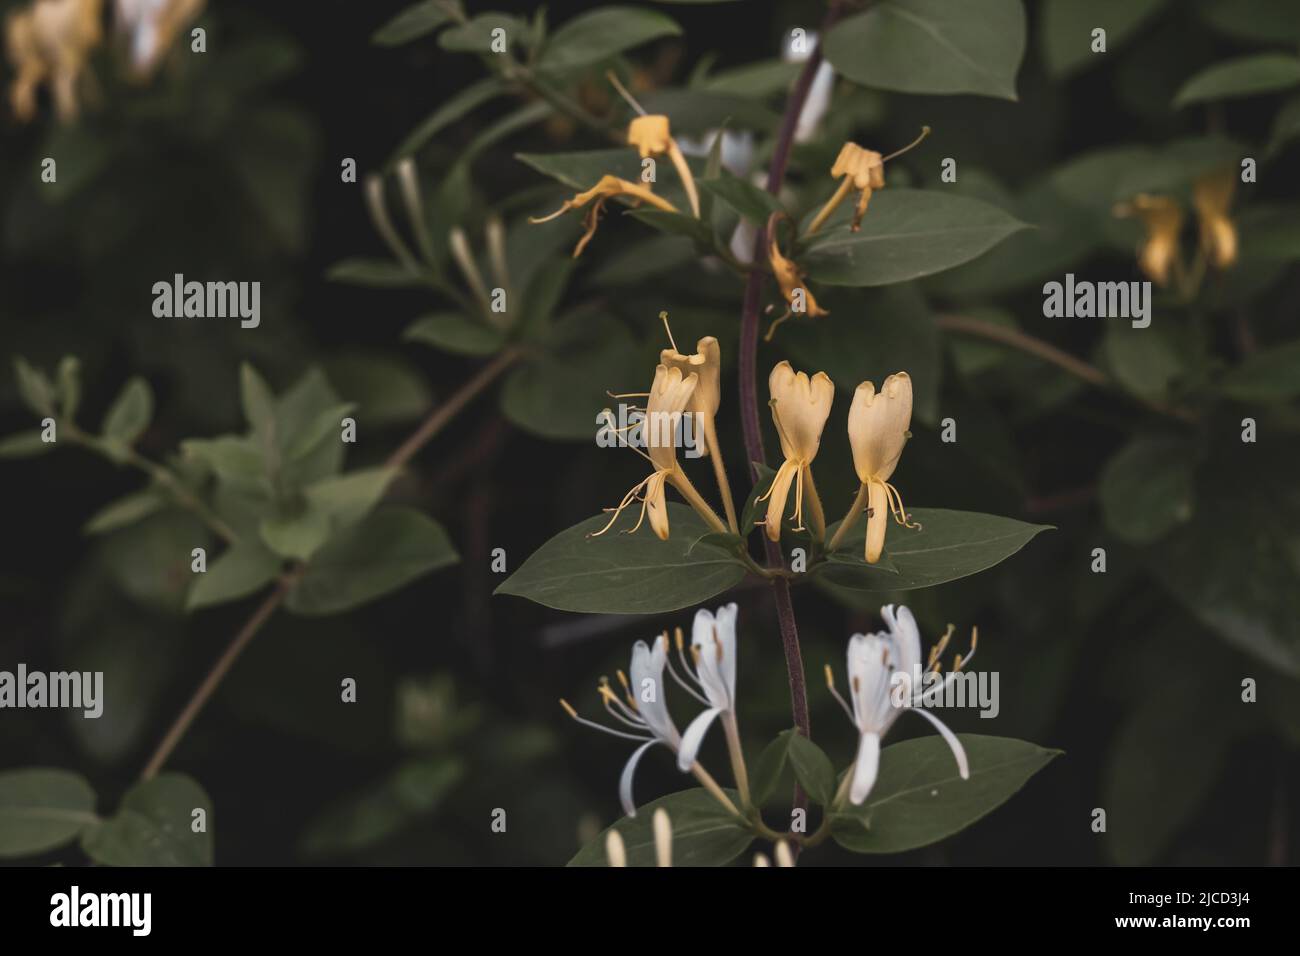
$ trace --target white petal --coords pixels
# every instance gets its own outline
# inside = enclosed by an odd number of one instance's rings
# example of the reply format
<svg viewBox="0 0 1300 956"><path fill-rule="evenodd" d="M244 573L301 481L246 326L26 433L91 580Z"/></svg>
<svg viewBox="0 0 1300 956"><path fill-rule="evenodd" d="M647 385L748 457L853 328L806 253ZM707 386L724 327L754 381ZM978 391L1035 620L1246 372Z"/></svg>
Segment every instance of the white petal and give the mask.
<svg viewBox="0 0 1300 956"><path fill-rule="evenodd" d="M736 625L738 606L733 602L718 609L715 615L715 625L723 646L723 663L721 675L727 690L728 705L731 709L735 708L736 695L737 645Z"/></svg>
<svg viewBox="0 0 1300 956"><path fill-rule="evenodd" d="M854 805L860 805L874 786L878 773L880 750L880 736L874 733L863 733L860 738L858 754L853 773L853 778L850 791L850 802Z"/></svg>
<svg viewBox="0 0 1300 956"><path fill-rule="evenodd" d="M922 709L915 709L916 713L930 721L937 729L949 746L957 763L960 775L964 779L969 779L969 770L967 758L962 744L955 734L937 717Z"/></svg>
<svg viewBox="0 0 1300 956"><path fill-rule="evenodd" d="M629 670L630 674L631 692L636 700L638 713L655 735L667 743L676 744L677 732L667 708L663 673L666 661L666 652L661 641L657 641L653 649L643 641L638 641L634 646ZM645 699L649 691L650 700Z"/></svg>
<svg viewBox="0 0 1300 956"><path fill-rule="evenodd" d="M722 713L722 709L714 707L704 711L694 719L683 734L678 755L678 768L683 772L688 772L696 760L696 756L706 733L713 720Z"/></svg>
<svg viewBox="0 0 1300 956"><path fill-rule="evenodd" d="M822 62L819 66L798 119L795 134L795 141L799 143L806 142L814 137L818 127L829 108L834 82L834 73L830 63Z"/></svg>
<svg viewBox="0 0 1300 956"><path fill-rule="evenodd" d="M636 816L636 807L633 798L632 787L635 770L641 758L648 749L662 742L658 740L652 740L642 745L631 755L624 768L620 779L619 792L620 800L625 813L630 818Z"/></svg>

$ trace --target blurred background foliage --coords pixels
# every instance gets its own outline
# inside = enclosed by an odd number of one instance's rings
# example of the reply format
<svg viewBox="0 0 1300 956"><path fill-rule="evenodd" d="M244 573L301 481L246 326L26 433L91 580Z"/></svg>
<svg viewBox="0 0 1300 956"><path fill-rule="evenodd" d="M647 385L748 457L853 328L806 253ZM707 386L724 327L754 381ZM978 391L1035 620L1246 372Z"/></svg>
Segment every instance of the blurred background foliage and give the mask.
<svg viewBox="0 0 1300 956"><path fill-rule="evenodd" d="M591 442L606 392L643 389L668 310L678 343L716 334L724 356L723 438L735 480L742 460L734 366L741 280L682 238L612 214L581 261L569 261L573 222L527 227L524 216L555 207L560 191L535 169L555 154L611 147L607 134L557 111L554 96L497 94L479 57L459 51L465 27L427 33L401 4L224 2L201 14L209 52L176 51L146 85L122 81L107 48L91 57L94 90L75 125L56 122L46 102L34 122L0 121L0 315L6 366L17 355L48 371L69 353L80 357L87 420L96 420L130 376L144 376L157 400L138 450L159 461L186 439L240 429L240 363L251 362L280 395L316 368L363 424L348 467L378 466L424 415L503 344L457 292L448 230L460 225L487 272L490 219L503 221L508 279L528 291L530 355L421 453L387 491L444 524L462 560L379 601L330 617L277 616L240 661L168 765L197 779L213 798L217 863L560 863L616 815L615 780L625 749L567 724L554 699L589 700L598 676L624 665L628 644L689 619L572 616L492 593L491 551L504 547L511 571L552 534L590 515L638 478L639 461ZM847 400L856 382L906 368L918 386L914 436L899 472L911 505L971 509L1057 526L988 573L904 596L930 634L978 624L982 667L1002 674L999 717L949 714L955 729L1029 739L1067 751L1014 801L961 836L897 862L1259 864L1295 859L1300 785L1300 494L1296 480L1300 226L1292 166L1300 157L1300 77L1239 98L1172 107L1187 79L1224 60L1300 47L1300 12L1271 2L1032 1L1017 100L884 92L838 80L819 136L795 147L787 206L811 210L828 192L825 171L847 138L886 152L931 125L931 140L890 166L889 184L958 189L1037 225L971 263L918 282L878 289L816 287L829 319L786 324L758 360L827 370ZM187 556L200 529L174 509L93 538L82 527L104 505L140 488L137 475L77 449L5 464L2 667L104 670L109 704L99 721L48 711L6 711L0 722L0 768L48 764L82 771L108 806L129 786L161 733L253 605L251 600L186 614ZM789 27L816 28L822 3L653 5L679 22L681 34L556 71L550 93L619 129L625 113L601 76L613 61L648 108L670 113L675 133L698 136L721 125L754 132L752 169L761 169L795 67L778 56ZM1259 160L1259 180L1236 191L1242 258L1185 306L1158 294L1150 335L1116 321L1043 319L1041 284L1051 278L1136 279L1137 225L1110 216L1126 188L1185 195L1208 160L1176 144L1209 136ZM791 722L775 615L762 590L741 590L742 729L753 750ZM390 209L400 209L395 160L416 160L431 274L411 278L374 230L358 183L341 182L342 160L387 177ZM155 319L150 288L173 275L262 281L262 326ZM795 594L808 673L839 659L848 633L875 627L878 604L812 588ZM1099 390L1032 355L957 333L941 319L956 314L1023 331L1094 365L1111 385ZM853 732L818 685L813 691L812 735L839 763L848 760ZM846 443L825 442L817 469L832 512L855 490ZM564 24L583 4L493 4L525 29ZM660 794L684 786L668 760L647 760L637 793ZM0 387L0 434L33 427L9 378ZM1109 53L1095 56L1077 41L1096 21L1109 27ZM59 156L58 184L40 182L40 159ZM958 159L958 183L939 185L941 158ZM725 238L737 219L718 203L713 222ZM507 834L489 832L494 807L509 811ZM339 703L342 678L357 679L357 703ZM1243 679L1258 682L1258 704L1241 703ZM1245 416L1258 420L1257 443L1240 441ZM1108 833L1091 832L1094 807L1107 809ZM1095 547L1107 549L1107 573L1090 573ZM958 442L941 442L939 423L955 418ZM851 862L830 848L807 862Z"/></svg>

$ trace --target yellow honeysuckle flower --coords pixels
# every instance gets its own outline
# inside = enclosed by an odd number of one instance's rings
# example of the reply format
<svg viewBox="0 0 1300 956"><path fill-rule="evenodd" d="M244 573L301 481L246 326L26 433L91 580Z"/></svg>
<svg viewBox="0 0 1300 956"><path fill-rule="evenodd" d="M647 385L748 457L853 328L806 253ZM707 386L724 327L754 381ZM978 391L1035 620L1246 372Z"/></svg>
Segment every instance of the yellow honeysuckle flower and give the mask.
<svg viewBox="0 0 1300 956"><path fill-rule="evenodd" d="M641 513L635 525L624 533L634 533L648 517L651 529L661 540L669 538L669 522L666 507L666 485L671 483L715 531L726 532L727 528L699 494L678 464L676 453L677 428L688 405L699 380L695 371L685 376L680 368L670 368L662 364L657 366L654 380L647 398L642 434L647 451L636 449L654 468L653 472L630 489L612 513L609 522L591 537L606 533L624 509L639 500L642 504Z"/></svg>
<svg viewBox="0 0 1300 956"><path fill-rule="evenodd" d="M683 375L696 374L697 382L687 409L695 416L704 437L703 455L711 458L729 526L733 532L739 531L734 503L717 437L715 418L721 402L720 373L721 356L718 340L711 335L699 339L694 354L684 354L678 351L669 330L669 338L673 347L661 350L660 362L666 367L680 369ZM667 313L661 313L661 317L667 326Z"/></svg>
<svg viewBox="0 0 1300 956"><path fill-rule="evenodd" d="M1220 269L1229 267L1236 261L1238 242L1236 227L1227 214L1234 193L1237 180L1235 170L1230 166L1220 171L1203 177L1195 182L1193 189L1193 202L1199 221L1201 246L1212 265Z"/></svg>
<svg viewBox="0 0 1300 956"><path fill-rule="evenodd" d="M590 206L584 217L584 234L575 247L572 257L577 258L594 235L606 202L614 197L626 197L636 200L636 204L647 203L663 211L678 212L670 202L655 195L648 186L635 183L608 174L601 177L596 185L566 201L553 213L543 217L530 217L530 222L535 224L550 221L571 210Z"/></svg>
<svg viewBox="0 0 1300 956"><path fill-rule="evenodd" d="M855 470L860 481L859 495L830 543L832 551L866 506L868 518L865 546L865 561L876 564L882 554L889 512L902 525L912 527L897 489L889 482L908 438L913 400L911 380L905 371L887 377L878 393L870 380L857 386L848 417L848 430Z"/></svg>
<svg viewBox="0 0 1300 956"><path fill-rule="evenodd" d="M1138 253L1138 268L1159 286L1168 285L1171 272L1179 269L1178 255L1179 237L1184 221L1184 213L1175 200L1167 196L1139 194L1129 202L1117 205L1113 213L1120 217L1138 216L1143 222L1147 231Z"/></svg>
<svg viewBox="0 0 1300 956"><path fill-rule="evenodd" d="M861 221L866 212L873 191L885 187L884 163L912 149L929 135L931 127L925 126L917 139L907 146L887 156L875 151L866 149L853 142L847 142L843 145L831 170L832 177L841 179L839 187L810 224L806 236L817 232L825 222L851 191L857 191L859 195L850 227L851 231L859 231Z"/></svg>
<svg viewBox="0 0 1300 956"><path fill-rule="evenodd" d="M775 234L776 230L772 228L769 249L769 262L783 296L788 305L786 312L775 320L766 333L765 339L770 341L777 327L794 313L805 314L813 318L831 314L818 304L810 289L804 284L804 274L797 264L782 254Z"/></svg>
<svg viewBox="0 0 1300 956"><path fill-rule="evenodd" d="M819 450L820 438L830 411L834 396L834 382L822 371L810 378L806 373L794 371L787 360L775 365L769 377L770 403L784 458L768 490L758 501L769 500L765 524L767 536L772 542L780 539L781 519L792 484L795 488L794 530L803 530L803 505L806 492L815 534L824 534L824 516L809 466Z"/></svg>
<svg viewBox="0 0 1300 956"><path fill-rule="evenodd" d="M639 115L630 122L627 134L628 145L637 147L641 159L667 154L672 162L683 184L693 215L698 219L700 212L697 188L688 164L678 145L671 135L669 119L666 115Z"/></svg>
<svg viewBox="0 0 1300 956"><path fill-rule="evenodd" d="M64 122L74 121L79 112L78 85L90 53L102 40L101 13L103 0L35 0L29 7L10 13L5 22L5 41L7 56L16 73L10 88L10 102L15 115L21 121L30 121L36 114L36 94L40 85L49 84L59 119Z"/></svg>

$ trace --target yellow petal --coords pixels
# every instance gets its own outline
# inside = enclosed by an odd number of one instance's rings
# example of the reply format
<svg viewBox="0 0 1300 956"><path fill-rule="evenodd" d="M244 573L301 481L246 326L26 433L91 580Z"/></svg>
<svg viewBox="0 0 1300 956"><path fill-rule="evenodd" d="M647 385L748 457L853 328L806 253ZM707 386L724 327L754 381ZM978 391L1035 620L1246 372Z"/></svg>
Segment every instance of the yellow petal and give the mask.
<svg viewBox="0 0 1300 956"><path fill-rule="evenodd" d="M774 542L779 541L782 517L784 513L791 486L798 474L800 468L797 462L787 459L778 470L767 493L768 507L764 524L767 537Z"/></svg>
<svg viewBox="0 0 1300 956"><path fill-rule="evenodd" d="M882 188L885 184L883 174L883 158L881 153L866 149L852 142L845 142L831 170L831 176L838 178L844 176L850 177L855 189Z"/></svg>
<svg viewBox="0 0 1300 956"><path fill-rule="evenodd" d="M669 368L678 368L684 377L695 372L698 380L690 402L690 411L715 416L721 401L720 376L720 347L717 339L711 335L698 339L696 352L689 354L684 354L672 349L661 350L661 364Z"/></svg>
<svg viewBox="0 0 1300 956"><path fill-rule="evenodd" d="M659 155L667 151L671 140L669 118L665 115L645 115L636 117L630 122L627 133L628 145L637 147L641 158Z"/></svg>
<svg viewBox="0 0 1300 956"><path fill-rule="evenodd" d="M855 391L848 415L848 431L856 472L861 482L887 481L894 471L907 439L913 403L913 392L910 378L905 371L887 377L878 394L870 381L861 383Z"/></svg>
<svg viewBox="0 0 1300 956"><path fill-rule="evenodd" d="M788 361L781 361L772 371L769 377L769 388L773 419L780 437L784 456L807 465L814 459L819 448L820 438L830 411L834 396L834 382L822 371L809 378L805 372L794 372Z"/></svg>
<svg viewBox="0 0 1300 956"><path fill-rule="evenodd" d="M877 563L883 550L889 515L886 488L882 482L874 481L869 484L868 513L864 556L867 563L872 564Z"/></svg>

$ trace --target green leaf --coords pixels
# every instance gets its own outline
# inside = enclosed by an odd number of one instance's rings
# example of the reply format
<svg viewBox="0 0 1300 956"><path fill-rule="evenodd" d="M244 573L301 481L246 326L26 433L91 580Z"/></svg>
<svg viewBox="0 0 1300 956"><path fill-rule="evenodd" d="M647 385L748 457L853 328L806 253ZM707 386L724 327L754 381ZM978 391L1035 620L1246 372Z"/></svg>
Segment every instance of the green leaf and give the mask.
<svg viewBox="0 0 1300 956"><path fill-rule="evenodd" d="M1134 163L1120 176L1115 179L1111 198L1116 201L1128 200L1140 193L1172 193L1181 191L1198 179L1225 166L1238 166L1241 157L1247 153L1244 144L1214 136L1176 140L1157 150L1154 155Z"/></svg>
<svg viewBox="0 0 1300 956"><path fill-rule="evenodd" d="M508 85L498 77L487 77L462 89L444 101L404 139L394 152L390 162L395 162L416 152L441 131L464 117L479 106L508 92Z"/></svg>
<svg viewBox="0 0 1300 956"><path fill-rule="evenodd" d="M800 733L794 731L788 739L788 758L797 778L812 799L819 805L826 806L832 801L836 787L836 777L832 763L822 749Z"/></svg>
<svg viewBox="0 0 1300 956"><path fill-rule="evenodd" d="M1250 96L1288 89L1300 84L1300 60L1294 56L1277 53L1262 53L1237 58L1216 64L1201 71L1189 79L1176 94L1172 105L1176 108L1199 102Z"/></svg>
<svg viewBox="0 0 1300 956"><path fill-rule="evenodd" d="M789 729L781 733L764 748L750 774L750 791L753 804L760 807L770 799L779 783L783 771L787 763L791 737L797 733L794 729Z"/></svg>
<svg viewBox="0 0 1300 956"><path fill-rule="evenodd" d="M367 424L384 426L401 424L422 418L433 405L433 397L423 372L407 359L387 353L352 351L346 354L333 357L325 362L324 369L330 383L341 394L346 394L355 401ZM330 431L339 428L342 416L330 420Z"/></svg>
<svg viewBox="0 0 1300 956"><path fill-rule="evenodd" d="M1105 526L1120 539L1133 544L1147 544L1158 540L1178 525L1191 519L1194 505L1194 448L1185 440L1169 437L1138 437L1128 444L1107 463L1100 476L1099 494Z"/></svg>
<svg viewBox="0 0 1300 956"><path fill-rule="evenodd" d="M287 597L286 606L295 613L310 616L336 613L357 607L397 590L427 573L454 563L458 557L444 530L430 518L411 508L393 507L376 511L355 526L335 536L317 553Z"/></svg>
<svg viewBox="0 0 1300 956"><path fill-rule="evenodd" d="M386 778L331 805L308 825L300 842L305 854L316 856L349 853L375 846L432 812L465 777L467 768L456 757L432 756L407 762Z"/></svg>
<svg viewBox="0 0 1300 956"><path fill-rule="evenodd" d="M154 402L152 392L148 384L143 378L136 376L129 380L106 414L101 430L104 438L130 447L147 428L152 418Z"/></svg>
<svg viewBox="0 0 1300 956"><path fill-rule="evenodd" d="M403 10L374 32L371 38L372 43L383 46L397 46L422 37L451 22L453 18L448 11L445 0L424 0Z"/></svg>
<svg viewBox="0 0 1300 956"><path fill-rule="evenodd" d="M909 513L922 528L908 529L890 520L886 538L885 553L898 571L893 573L866 564L864 559L865 521L860 519L826 563L816 566L819 576L834 585L860 591L900 591L932 586L975 574L999 563L1017 552L1034 537L1052 526L1030 524L999 516L941 509L914 509ZM828 529L828 537L834 534L839 522Z"/></svg>
<svg viewBox="0 0 1300 956"><path fill-rule="evenodd" d="M1107 330L1103 343L1103 351L1107 364L1114 376L1127 391L1146 399L1160 399L1168 395L1172 387L1186 372L1186 365L1174 342L1157 326L1135 329L1126 323L1112 326Z"/></svg>
<svg viewBox="0 0 1300 956"><path fill-rule="evenodd" d="M783 210L777 198L748 181L735 176L724 169L719 170L716 178L699 180L700 187L714 195L743 217L761 226L765 226L769 216Z"/></svg>
<svg viewBox="0 0 1300 956"><path fill-rule="evenodd" d="M211 799L193 779L180 773L165 773L131 788L124 797L121 806L115 815L82 833L82 849L97 863L113 866L211 866L213 862L213 811ZM195 809L204 810L205 832L193 832Z"/></svg>
<svg viewBox="0 0 1300 956"><path fill-rule="evenodd" d="M1237 366L1228 371L1219 381L1219 388L1222 393L1234 399L1245 402L1274 403L1289 401L1300 394L1300 340L1250 354Z"/></svg>
<svg viewBox="0 0 1300 956"><path fill-rule="evenodd" d="M643 222L667 234L687 237L706 247L712 246L713 234L709 224L686 213L654 209L637 209L628 213L631 217Z"/></svg>
<svg viewBox="0 0 1300 956"><path fill-rule="evenodd" d="M1039 27L1039 41L1047 71L1054 78L1063 78L1092 64L1105 61L1108 54L1113 53L1163 6L1165 0L1090 0L1086 4L1073 0L1043 0ZM1092 31L1097 28L1105 29L1105 53L1094 53L1092 49Z"/></svg>
<svg viewBox="0 0 1300 956"><path fill-rule="evenodd" d="M654 812L662 807L669 816L672 832L672 863L674 867L724 866L743 853L754 840L752 833L718 803L706 790L696 788L665 796L638 808L637 815L632 818L625 817L584 846L569 862L569 866L608 866L605 848L609 830L617 830L623 841L629 867L656 866L656 855L652 825ZM725 791L734 804L739 796L733 791Z"/></svg>
<svg viewBox="0 0 1300 956"><path fill-rule="evenodd" d="M978 200L944 192L888 188L875 195L859 232L851 232L841 222L849 214L842 208L811 241L807 252L798 258L812 280L828 285L875 286L907 281L946 270L976 258L1011 235L1029 226L1002 210Z"/></svg>
<svg viewBox="0 0 1300 956"><path fill-rule="evenodd" d="M427 285L429 277L411 271L399 263L390 260L378 259L350 258L337 263L328 269L326 275L327 280L370 287L389 288L413 288Z"/></svg>
<svg viewBox="0 0 1300 956"><path fill-rule="evenodd" d="M89 535L102 534L134 523L162 509L167 502L151 489L123 496L103 507L90 518L83 528L83 532Z"/></svg>
<svg viewBox="0 0 1300 956"><path fill-rule="evenodd" d="M258 531L262 543L279 557L300 561L307 561L330 539L331 523L328 515L316 508L306 508L298 513L290 515L275 515L264 517L259 523Z"/></svg>
<svg viewBox="0 0 1300 956"><path fill-rule="evenodd" d="M278 441L275 431L275 399L270 387L251 364L243 362L240 373L240 384L241 406L246 421L257 438L259 446L265 448L274 447Z"/></svg>
<svg viewBox="0 0 1300 956"><path fill-rule="evenodd" d="M672 19L658 12L623 6L607 6L578 16L562 25L548 39L538 63L539 70L553 72L588 66L602 61L614 55L661 37L680 35L681 29Z"/></svg>
<svg viewBox="0 0 1300 956"><path fill-rule="evenodd" d="M506 50L513 51L516 45L531 46L533 41L531 28L526 22L516 17L497 13L487 13L475 17L465 24L452 27L440 33L438 43L442 49L453 52L463 52L490 55L494 29L501 29L505 31Z"/></svg>
<svg viewBox="0 0 1300 956"><path fill-rule="evenodd" d="M56 390L45 374L32 366L23 357L16 357L14 361L16 381L21 399L28 408L39 415L50 416L54 414Z"/></svg>
<svg viewBox="0 0 1300 956"><path fill-rule="evenodd" d="M81 396L80 360L73 356L66 356L60 360L57 372L57 385L60 401L60 411L63 419L70 422L75 420Z"/></svg>
<svg viewBox="0 0 1300 956"><path fill-rule="evenodd" d="M861 807L846 805L844 811L832 816L832 837L842 846L857 853L897 853L933 844L966 828L1008 800L1037 772L1062 752L1014 739L961 733L960 738L969 760L970 778L962 781L949 747L939 736L927 736L891 745L881 752L879 777Z"/></svg>
<svg viewBox="0 0 1300 956"><path fill-rule="evenodd" d="M42 432L38 430L33 430L13 434L0 439L0 459L16 459L34 457L54 450L57 446L57 442L45 442L42 438Z"/></svg>
<svg viewBox="0 0 1300 956"><path fill-rule="evenodd" d="M326 478L309 485L304 492L309 508L326 515L335 528L341 528L355 523L368 514L381 500L391 482L398 473L398 469L391 467L377 467L355 471L342 476Z"/></svg>
<svg viewBox="0 0 1300 956"><path fill-rule="evenodd" d="M209 565L204 573L194 575L194 580L186 594L185 609L190 612L203 608L240 599L259 591L277 577L281 568L281 559L258 540L242 540L231 545Z"/></svg>
<svg viewBox="0 0 1300 956"><path fill-rule="evenodd" d="M264 456L249 438L238 436L220 436L213 439L190 439L180 442L182 454L201 462L222 480L236 486L249 487L261 487L264 476Z"/></svg>
<svg viewBox="0 0 1300 956"><path fill-rule="evenodd" d="M745 95L695 88L679 88L667 87L647 92L641 96L642 105L649 113L667 115L670 119L672 132L677 138L684 135L702 136L726 126L758 131L773 131L780 122L780 115L752 95Z"/></svg>
<svg viewBox="0 0 1300 956"><path fill-rule="evenodd" d="M455 312L442 312L420 317L407 326L402 335L403 340L432 346L451 353L472 356L483 356L491 354L500 349L504 341L502 332L483 323Z"/></svg>
<svg viewBox="0 0 1300 956"><path fill-rule="evenodd" d="M598 515L557 534L529 557L495 592L523 597L549 607L576 612L628 614L664 612L697 605L729 589L744 578L745 570L738 560L725 552L709 547L692 548L697 539L710 531L707 525L686 505L668 502L670 538L661 542L645 522L635 534L620 533L636 525L636 508L629 508L603 536L588 537L609 522L609 516Z"/></svg>
<svg viewBox="0 0 1300 956"><path fill-rule="evenodd" d="M1278 111L1274 118L1267 153L1269 157L1275 156L1291 141L1300 135L1300 96L1292 96Z"/></svg>
<svg viewBox="0 0 1300 956"><path fill-rule="evenodd" d="M1194 519L1159 542L1147 555L1148 569L1198 620L1232 646L1293 677L1300 676L1300 520L1300 501L1294 500L1293 467L1280 448L1273 456L1265 445L1243 445L1251 451L1248 465L1241 464L1240 452L1226 460L1207 464L1199 478L1199 486L1213 491L1198 497Z"/></svg>
<svg viewBox="0 0 1300 956"><path fill-rule="evenodd" d="M84 828L97 822L94 791L81 775L65 770L41 768L23 768L0 771L0 859L9 859L45 852L70 841Z"/></svg>
<svg viewBox="0 0 1300 956"><path fill-rule="evenodd" d="M1020 0L964 0L958 4L945 0L883 0L866 11L845 20L832 29L825 39L825 55L837 72L865 86L908 93L945 94L970 93L1016 101L1015 78L1025 49L1025 16Z"/></svg>
<svg viewBox="0 0 1300 956"><path fill-rule="evenodd" d="M1203 21L1225 35L1239 40L1272 44L1300 42L1300 24L1291 5L1273 0L1234 0L1230 3L1224 3L1220 0L1198 0L1195 11Z"/></svg>
<svg viewBox="0 0 1300 956"><path fill-rule="evenodd" d="M548 350L516 368L507 378L500 393L500 407L509 420L531 433L554 440L591 440L598 432L598 412L610 404L609 391L624 391L628 382L638 383L645 373L641 355L624 330L605 316L595 316L593 321L570 320L556 325L547 338Z"/></svg>

